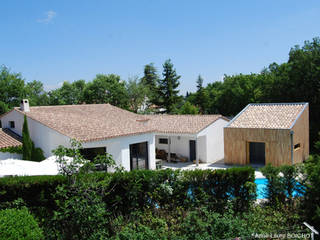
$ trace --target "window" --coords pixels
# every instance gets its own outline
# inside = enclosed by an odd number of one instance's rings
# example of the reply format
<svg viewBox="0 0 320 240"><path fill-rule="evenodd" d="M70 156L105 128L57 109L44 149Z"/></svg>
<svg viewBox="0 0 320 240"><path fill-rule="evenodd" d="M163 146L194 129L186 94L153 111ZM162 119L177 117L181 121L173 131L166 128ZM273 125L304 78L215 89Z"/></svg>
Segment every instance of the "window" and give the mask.
<svg viewBox="0 0 320 240"><path fill-rule="evenodd" d="M300 148L300 143L294 145L294 150L296 150Z"/></svg>
<svg viewBox="0 0 320 240"><path fill-rule="evenodd" d="M15 122L13 121L9 121L10 128L15 128Z"/></svg>
<svg viewBox="0 0 320 240"><path fill-rule="evenodd" d="M159 138L159 144L168 144L168 139L166 138Z"/></svg>
<svg viewBox="0 0 320 240"><path fill-rule="evenodd" d="M96 148L86 148L80 149L80 152L83 157L88 160L92 160L98 155L105 155L106 153L106 148L104 147L100 147Z"/></svg>

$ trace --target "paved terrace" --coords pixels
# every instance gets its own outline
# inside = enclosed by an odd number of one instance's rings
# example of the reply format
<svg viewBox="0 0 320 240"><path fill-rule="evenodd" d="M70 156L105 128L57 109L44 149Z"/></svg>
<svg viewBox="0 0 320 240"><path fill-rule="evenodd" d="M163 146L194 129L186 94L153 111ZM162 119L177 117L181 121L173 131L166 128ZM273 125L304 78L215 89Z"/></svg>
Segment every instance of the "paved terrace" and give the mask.
<svg viewBox="0 0 320 240"><path fill-rule="evenodd" d="M211 170L220 169L225 169L234 167L238 167L234 165L226 165L222 159L221 161L220 161L213 163L199 163L199 165L197 168L196 164L195 164L191 162L182 162L174 163L172 162L170 163L166 161L162 161L162 169L168 169L166 168L175 169L187 170L202 169L213 169ZM258 178L265 178L261 172L257 170L262 166L253 166L251 167L255 168L255 177ZM240 167L242 166L237 166Z"/></svg>

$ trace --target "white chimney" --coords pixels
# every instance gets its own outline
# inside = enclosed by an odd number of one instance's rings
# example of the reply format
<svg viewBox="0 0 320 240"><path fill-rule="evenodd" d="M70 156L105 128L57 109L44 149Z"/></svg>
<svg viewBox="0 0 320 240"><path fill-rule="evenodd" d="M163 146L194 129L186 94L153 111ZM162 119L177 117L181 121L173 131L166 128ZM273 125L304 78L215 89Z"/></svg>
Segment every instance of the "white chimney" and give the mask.
<svg viewBox="0 0 320 240"><path fill-rule="evenodd" d="M21 99L20 109L21 111L28 112L30 111L29 104L29 103L28 99L23 99L22 101Z"/></svg>

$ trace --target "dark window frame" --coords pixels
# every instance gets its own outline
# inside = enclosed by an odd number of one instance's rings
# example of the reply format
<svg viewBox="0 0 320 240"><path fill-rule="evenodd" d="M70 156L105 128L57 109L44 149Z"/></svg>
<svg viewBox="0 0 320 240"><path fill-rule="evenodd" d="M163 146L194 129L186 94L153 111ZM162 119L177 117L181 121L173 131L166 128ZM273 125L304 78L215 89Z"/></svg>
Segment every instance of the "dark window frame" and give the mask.
<svg viewBox="0 0 320 240"><path fill-rule="evenodd" d="M168 144L169 141L168 138L159 138L158 142L160 143L158 144Z"/></svg>
<svg viewBox="0 0 320 240"><path fill-rule="evenodd" d="M10 128L15 128L15 121L9 121Z"/></svg>
<svg viewBox="0 0 320 240"><path fill-rule="evenodd" d="M130 163L130 171L134 170L138 170L139 169L138 167L134 169L133 166L133 160L134 158L137 159L142 156L137 151L138 147L137 146L137 145L142 144L146 144L146 149L145 147L146 152L145 159L145 169L149 169L149 145L147 141L143 142L141 142L129 145L130 157L129 155ZM138 160L137 162L134 164L138 164ZM134 148L136 151L137 152L134 152Z"/></svg>

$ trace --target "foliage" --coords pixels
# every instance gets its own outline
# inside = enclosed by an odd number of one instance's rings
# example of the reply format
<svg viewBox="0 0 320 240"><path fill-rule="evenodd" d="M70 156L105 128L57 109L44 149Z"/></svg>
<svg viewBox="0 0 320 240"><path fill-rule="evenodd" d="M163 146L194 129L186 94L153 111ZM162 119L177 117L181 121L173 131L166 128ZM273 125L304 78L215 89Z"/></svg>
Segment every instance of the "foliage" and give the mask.
<svg viewBox="0 0 320 240"><path fill-rule="evenodd" d="M203 114L207 113L209 104L209 97L206 90L204 89L203 84L203 78L199 74L197 81L197 90L195 96L195 102L198 107L199 105L200 111Z"/></svg>
<svg viewBox="0 0 320 240"><path fill-rule="evenodd" d="M199 109L196 106L192 105L189 101L186 101L179 110L178 113L181 114L188 114L195 115L199 113Z"/></svg>
<svg viewBox="0 0 320 240"><path fill-rule="evenodd" d="M83 97L84 91L85 86L86 88L86 84L84 80L78 80L71 83L65 81L60 88L53 90L48 93L49 97L49 103L52 105L64 105L69 104L67 105L76 104L81 104L84 100L84 95Z"/></svg>
<svg viewBox="0 0 320 240"><path fill-rule="evenodd" d="M145 105L146 108L150 104L149 101L148 97L150 89L145 85L136 77L137 78L130 79L126 85L127 90L129 99L129 109L136 113L140 110L139 109Z"/></svg>
<svg viewBox="0 0 320 240"><path fill-rule="evenodd" d="M310 156L305 165L305 169L306 173L305 176L305 180L306 188L304 196L303 208L305 211L305 215L308 222L316 226L320 226L320 173L319 175L320 169L320 151L319 145L320 147L320 141L316 141L316 147L318 150L317 154Z"/></svg>
<svg viewBox="0 0 320 240"><path fill-rule="evenodd" d="M269 164L261 169L261 171L268 180L267 188L265 194L268 201L268 205L276 207L288 204L288 205L292 207L294 194L295 192L301 195L304 191L304 187L303 182L297 182L298 177L300 172L298 170L300 166L294 166L284 165L279 167L275 167Z"/></svg>
<svg viewBox="0 0 320 240"><path fill-rule="evenodd" d="M9 68L5 66L0 66L0 102L2 102L6 103L9 109L13 108L14 107L19 106L20 101L23 97L24 95L24 91L25 83L20 73L11 73Z"/></svg>
<svg viewBox="0 0 320 240"><path fill-rule="evenodd" d="M30 137L28 126L28 123L26 115L24 115L24 121L22 131L23 154L23 159L26 160L32 160L32 151L34 147L33 148L33 143Z"/></svg>
<svg viewBox="0 0 320 240"><path fill-rule="evenodd" d="M24 120L22 132L22 151L23 159L26 160L30 160L34 161L39 162L45 159L43 152L41 148L36 148L33 142L30 137L28 126L28 123L26 115L24 115Z"/></svg>
<svg viewBox="0 0 320 240"><path fill-rule="evenodd" d="M6 152L13 153L22 154L23 152L22 146L13 146L11 147L2 148L1 147L0 152Z"/></svg>
<svg viewBox="0 0 320 240"><path fill-rule="evenodd" d="M43 235L42 231L39 227L38 224L31 214L28 211L26 207L21 209L8 209L0 210L0 239L2 240L13 239L11 240L18 239L28 239L32 240L37 239L43 239Z"/></svg>
<svg viewBox="0 0 320 240"><path fill-rule="evenodd" d="M165 108L167 113L172 113L175 107L175 106L179 100L179 95L178 97L179 90L177 89L179 85L179 80L181 76L177 75L176 70L174 69L170 59L167 59L163 65L163 79L159 79L158 82L158 88L159 100L159 104Z"/></svg>
<svg viewBox="0 0 320 240"><path fill-rule="evenodd" d="M0 115L1 115L9 111L9 109L8 105L4 102L0 101Z"/></svg>
<svg viewBox="0 0 320 240"><path fill-rule="evenodd" d="M157 70L153 64L154 63L151 63L144 66L144 75L141 79L141 84L146 87L147 87L148 91L147 92L147 97L149 98L152 103L157 103L158 95L157 88L158 88L157 84L159 80L159 76L158 75Z"/></svg>
<svg viewBox="0 0 320 240"><path fill-rule="evenodd" d="M128 107L128 95L125 87L125 83L120 80L120 76L113 74L106 75L98 74L95 79L91 82L87 83L84 89L83 97L85 102L90 104L95 103L109 103L115 106L126 108Z"/></svg>

